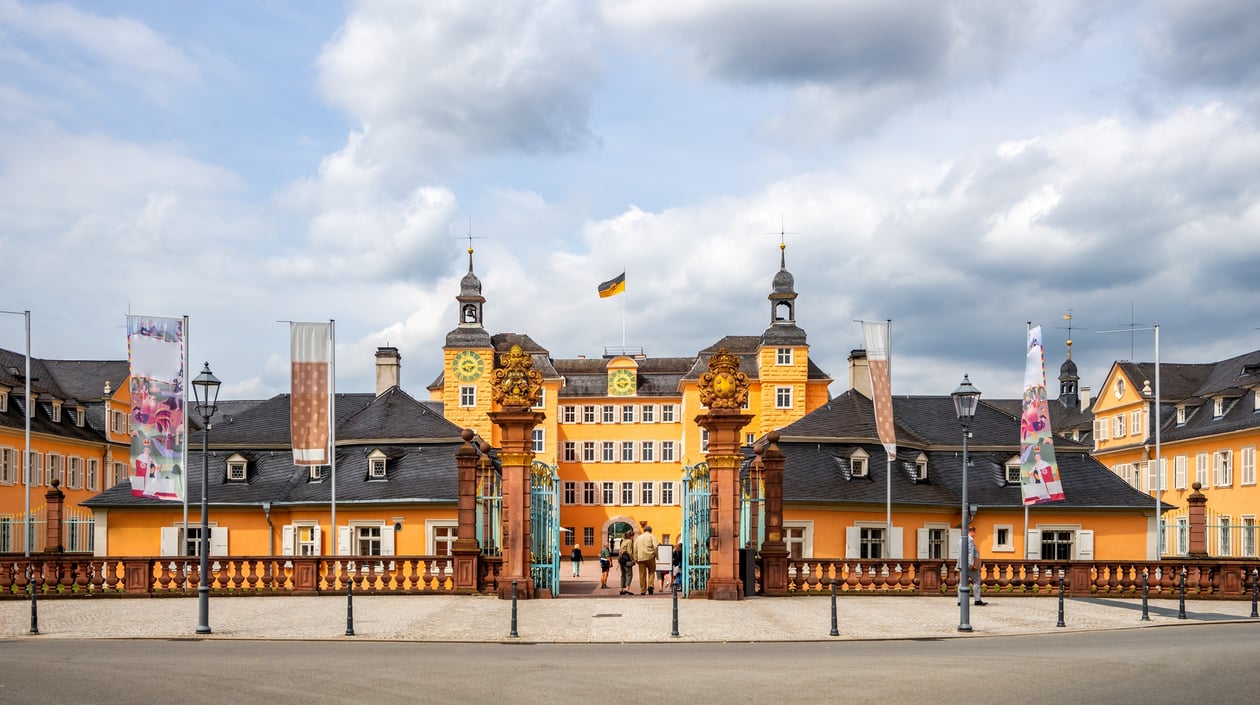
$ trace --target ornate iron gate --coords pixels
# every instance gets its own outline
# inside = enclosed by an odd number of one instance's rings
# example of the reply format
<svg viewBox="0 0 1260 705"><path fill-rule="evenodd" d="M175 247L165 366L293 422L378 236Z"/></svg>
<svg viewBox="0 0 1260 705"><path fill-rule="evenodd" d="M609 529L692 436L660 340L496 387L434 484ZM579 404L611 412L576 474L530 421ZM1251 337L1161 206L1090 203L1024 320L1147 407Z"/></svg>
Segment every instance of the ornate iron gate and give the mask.
<svg viewBox="0 0 1260 705"><path fill-rule="evenodd" d="M530 504L531 572L535 590L548 589L554 597L560 595L560 561L561 557L559 517L560 495L560 485L556 466L535 460L531 466Z"/></svg>
<svg viewBox="0 0 1260 705"><path fill-rule="evenodd" d="M491 461L489 456L483 455L477 471L476 500L476 532L482 555L496 557L502 555L502 534L503 528L502 507L503 503L501 470Z"/></svg>
<svg viewBox="0 0 1260 705"><path fill-rule="evenodd" d="M739 509L739 547L750 548L758 552L765 538L765 490L762 475L754 466L740 480Z"/></svg>
<svg viewBox="0 0 1260 705"><path fill-rule="evenodd" d="M711 523L709 466L706 461L696 465L684 467L682 479L682 496L683 514L682 537L683 554L682 561L682 587L684 597L693 591L705 591L710 572L709 544Z"/></svg>

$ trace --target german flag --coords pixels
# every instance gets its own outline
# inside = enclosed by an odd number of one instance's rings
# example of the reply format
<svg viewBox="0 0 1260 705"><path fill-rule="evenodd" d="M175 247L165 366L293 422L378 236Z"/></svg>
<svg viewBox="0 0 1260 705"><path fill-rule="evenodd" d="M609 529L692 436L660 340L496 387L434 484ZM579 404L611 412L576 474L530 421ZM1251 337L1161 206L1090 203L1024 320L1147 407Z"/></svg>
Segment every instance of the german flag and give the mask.
<svg viewBox="0 0 1260 705"><path fill-rule="evenodd" d="M613 279L601 283L598 287L598 291L600 298L607 298L625 292L625 271Z"/></svg>

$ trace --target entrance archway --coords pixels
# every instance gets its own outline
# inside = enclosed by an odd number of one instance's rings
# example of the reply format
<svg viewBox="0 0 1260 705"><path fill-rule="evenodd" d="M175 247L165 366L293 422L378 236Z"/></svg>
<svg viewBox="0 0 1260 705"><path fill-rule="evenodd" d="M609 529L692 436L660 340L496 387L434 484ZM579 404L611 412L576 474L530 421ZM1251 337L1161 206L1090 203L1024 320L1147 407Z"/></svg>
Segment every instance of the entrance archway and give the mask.
<svg viewBox="0 0 1260 705"><path fill-rule="evenodd" d="M638 525L631 516L620 515L612 517L606 521L601 532L605 544L612 555L616 556L618 544L626 531L638 532Z"/></svg>

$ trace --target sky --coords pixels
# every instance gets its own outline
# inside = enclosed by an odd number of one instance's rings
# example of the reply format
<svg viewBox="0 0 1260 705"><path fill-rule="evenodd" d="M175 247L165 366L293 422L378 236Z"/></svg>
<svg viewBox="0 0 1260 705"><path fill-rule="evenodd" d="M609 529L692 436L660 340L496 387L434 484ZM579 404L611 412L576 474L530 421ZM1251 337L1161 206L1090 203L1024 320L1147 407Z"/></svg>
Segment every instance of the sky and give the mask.
<svg viewBox="0 0 1260 705"><path fill-rule="evenodd" d="M1113 360L1154 361L1155 334L1158 324L1161 362L1212 362L1260 348L1260 4L1249 0L1060 1L922 0L359 0L253 0L189 3L0 1L0 311L31 311L32 355L53 359L126 359L125 315L189 316L189 353L194 374L208 360L228 399L262 399L289 389L289 321L336 320L337 392L374 392L374 351L385 344L400 349L402 388L421 399L441 371L443 341L459 320L455 299L472 244L488 331L526 333L558 358L599 357L607 346L641 346L650 357L692 356L727 335L758 336L772 320L768 296L783 251L797 291L796 320L837 396L848 387L848 353L863 346L858 320L892 320L892 393L949 394L966 373L987 398L1020 397L1027 322L1043 326L1051 391L1064 357L1068 315L1081 384L1098 391ZM25 348L22 316L0 315L0 348ZM626 294L600 300L596 286L624 271Z"/></svg>

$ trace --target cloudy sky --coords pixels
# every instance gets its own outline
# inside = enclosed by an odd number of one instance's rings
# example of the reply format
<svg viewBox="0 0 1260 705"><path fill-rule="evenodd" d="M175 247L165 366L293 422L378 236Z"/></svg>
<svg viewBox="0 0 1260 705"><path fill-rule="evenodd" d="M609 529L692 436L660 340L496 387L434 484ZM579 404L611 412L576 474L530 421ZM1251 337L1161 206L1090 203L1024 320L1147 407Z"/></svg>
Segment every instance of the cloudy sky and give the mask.
<svg viewBox="0 0 1260 705"><path fill-rule="evenodd" d="M783 238L813 359L845 390L847 352L862 344L856 319L893 320L893 393L946 394L967 374L988 397L1020 394L1026 321L1044 325L1051 387L1063 357L1067 311L1083 385L1099 387L1112 359L1154 359L1153 335L1097 332L1159 323L1163 362L1212 362L1260 347L1260 5L1250 0L1085 1L893 0L424 0L52 3L0 0L0 310L32 310L33 354L52 359L125 359L124 314L190 315L193 367L207 359L224 384L223 398L260 398L288 390L288 320L337 320L337 391L372 391L375 347L395 345L403 355L403 387L418 397L438 374L471 232L491 332L526 332L558 357L598 356L624 340L654 356L689 356L725 335L758 335L770 322L769 294ZM0 316L0 347L23 350L22 317ZM626 270L627 295L600 300L595 286Z"/></svg>

